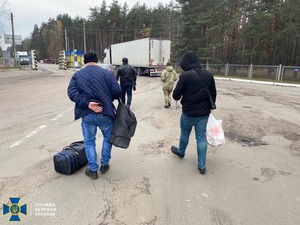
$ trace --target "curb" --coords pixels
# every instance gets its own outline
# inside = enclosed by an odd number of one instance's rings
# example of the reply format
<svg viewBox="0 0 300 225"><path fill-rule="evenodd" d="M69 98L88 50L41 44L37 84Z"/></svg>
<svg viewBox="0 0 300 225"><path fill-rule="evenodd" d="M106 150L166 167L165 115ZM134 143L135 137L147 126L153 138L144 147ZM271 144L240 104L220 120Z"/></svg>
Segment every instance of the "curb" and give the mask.
<svg viewBox="0 0 300 225"><path fill-rule="evenodd" d="M300 88L300 84L281 83L277 82L260 81L252 80L248 80L232 78L227 78L213 77L217 80L220 80L235 81L250 83L264 84L268 85L281 86L292 87L296 87Z"/></svg>

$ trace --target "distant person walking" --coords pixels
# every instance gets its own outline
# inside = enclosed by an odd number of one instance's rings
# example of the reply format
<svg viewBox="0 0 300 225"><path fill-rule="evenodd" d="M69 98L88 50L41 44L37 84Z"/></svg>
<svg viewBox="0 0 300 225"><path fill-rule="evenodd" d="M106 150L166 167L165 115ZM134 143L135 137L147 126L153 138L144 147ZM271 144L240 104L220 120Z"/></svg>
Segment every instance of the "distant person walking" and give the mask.
<svg viewBox="0 0 300 225"><path fill-rule="evenodd" d="M128 64L128 60L125 56L122 60L123 65L118 68L116 78L118 82L120 78L120 83L122 90L122 94L121 98L122 102L128 106L129 107L131 106L132 98L132 90L136 91L136 72L134 68L130 65ZM126 99L126 95L127 97L127 102Z"/></svg>
<svg viewBox="0 0 300 225"><path fill-rule="evenodd" d="M208 97L203 86L203 84L207 87L214 101L216 101L216 96L217 94L214 77L210 72L202 68L200 61L196 53L192 51L187 51L180 60L180 65L184 72L181 75L173 92L173 97L176 101L181 99L182 108L182 112L180 120L180 132L179 147L172 146L170 151L182 159L185 155L186 149L189 141L189 137L192 129L194 126L197 144L198 168L200 173L205 175L206 169L206 156L207 152L206 129L208 118L211 111Z"/></svg>
<svg viewBox="0 0 300 225"><path fill-rule="evenodd" d="M103 137L101 156L101 163L100 172L105 173L109 168L109 162L111 158L111 154L112 144L108 141L110 137L113 125L113 120L115 116L115 111L112 103L114 99L118 99L121 95L122 91L113 74L97 65L98 59L96 53L86 53L84 56L85 67L75 73L71 79L68 88L68 96L75 104L75 120L82 118L81 126L84 139L85 149L88 162L88 167L84 173L92 179L97 179L99 166L97 162L96 144L95 143L96 139L97 127L101 130Z"/></svg>
<svg viewBox="0 0 300 225"><path fill-rule="evenodd" d="M171 63L169 61L166 65L166 67L163 71L161 75L161 81L163 82L162 89L164 94L165 108L169 108L171 105L171 94L173 90L174 86L174 83L177 79L177 75L173 68Z"/></svg>

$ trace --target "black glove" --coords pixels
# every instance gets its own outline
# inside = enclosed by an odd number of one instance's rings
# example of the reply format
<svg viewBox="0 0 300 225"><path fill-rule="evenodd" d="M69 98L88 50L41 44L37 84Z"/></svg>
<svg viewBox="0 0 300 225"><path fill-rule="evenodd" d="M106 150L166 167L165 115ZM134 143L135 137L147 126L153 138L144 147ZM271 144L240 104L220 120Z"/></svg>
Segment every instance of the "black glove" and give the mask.
<svg viewBox="0 0 300 225"><path fill-rule="evenodd" d="M137 85L133 84L133 91L136 91L136 86Z"/></svg>

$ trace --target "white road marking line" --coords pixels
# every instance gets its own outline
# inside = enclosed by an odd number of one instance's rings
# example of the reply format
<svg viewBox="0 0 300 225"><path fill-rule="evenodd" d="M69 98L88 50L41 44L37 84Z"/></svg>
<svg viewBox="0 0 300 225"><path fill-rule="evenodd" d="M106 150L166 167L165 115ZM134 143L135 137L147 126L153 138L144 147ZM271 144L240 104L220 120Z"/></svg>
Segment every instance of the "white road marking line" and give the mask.
<svg viewBox="0 0 300 225"><path fill-rule="evenodd" d="M19 145L25 141L23 140L25 140L30 137L36 134L41 130L47 127L47 125L43 125L34 130L24 137L14 143L10 146L8 147L13 148L14 148L14 147ZM67 110L51 119L51 121L55 121L57 120L65 114L70 111L74 109L72 108L71 108Z"/></svg>
<svg viewBox="0 0 300 225"><path fill-rule="evenodd" d="M12 148L22 143L23 141L24 140L20 140L16 142L9 147Z"/></svg>
<svg viewBox="0 0 300 225"><path fill-rule="evenodd" d="M24 137L10 146L10 148L12 148L19 145L20 144L26 139L34 135L35 134L36 134L41 130L47 127L46 125L43 125L34 130Z"/></svg>
<svg viewBox="0 0 300 225"><path fill-rule="evenodd" d="M68 112L74 109L72 108L70 109L69 109L60 114L50 120L55 121L61 117Z"/></svg>

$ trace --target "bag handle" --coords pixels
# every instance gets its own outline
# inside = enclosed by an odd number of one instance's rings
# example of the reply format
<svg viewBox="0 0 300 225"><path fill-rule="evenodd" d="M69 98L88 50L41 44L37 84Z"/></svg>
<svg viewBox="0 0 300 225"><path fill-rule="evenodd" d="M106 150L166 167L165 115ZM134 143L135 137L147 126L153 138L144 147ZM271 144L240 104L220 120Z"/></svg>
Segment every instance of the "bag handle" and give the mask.
<svg viewBox="0 0 300 225"><path fill-rule="evenodd" d="M191 71L195 73L200 77L200 82L202 86L206 89L207 94L210 96L210 92L208 88L203 82L200 75L194 70Z"/></svg>
<svg viewBox="0 0 300 225"><path fill-rule="evenodd" d="M73 151L76 155L80 155L79 154L76 149L75 149L71 146L66 146L63 148L63 152L65 150L69 150Z"/></svg>
<svg viewBox="0 0 300 225"><path fill-rule="evenodd" d="M199 74L194 70L191 71L195 73L199 76L201 85L205 88L206 94L207 94L211 109L216 109L215 101L212 99L211 95L209 90L202 80L200 74Z"/></svg>
<svg viewBox="0 0 300 225"><path fill-rule="evenodd" d="M209 91L207 87L203 82L200 75L194 70L191 71L195 73L200 77L200 81L201 85Z"/></svg>
<svg viewBox="0 0 300 225"><path fill-rule="evenodd" d="M76 141L78 142L74 142L69 145L64 147L63 150L66 150L68 147L68 150L70 150L74 152L75 154L79 155L79 152L71 145L74 144L79 143L83 143L83 141Z"/></svg>

